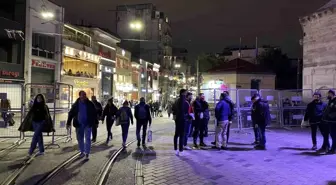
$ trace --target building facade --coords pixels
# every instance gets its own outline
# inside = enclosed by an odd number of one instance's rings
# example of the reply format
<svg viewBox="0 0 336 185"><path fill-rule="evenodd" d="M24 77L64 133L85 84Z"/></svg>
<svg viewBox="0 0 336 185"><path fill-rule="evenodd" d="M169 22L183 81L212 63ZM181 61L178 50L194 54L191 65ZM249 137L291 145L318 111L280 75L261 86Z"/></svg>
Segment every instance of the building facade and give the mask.
<svg viewBox="0 0 336 185"><path fill-rule="evenodd" d="M61 81L63 83L71 85L73 88L73 97L71 97L72 101L75 101L78 97L81 90L85 91L89 99L91 96L95 96L100 97L101 92L100 81L101 77L99 67L100 69L100 64L101 56L94 54L92 47L92 38L90 34L72 25L64 24L64 35L68 35L65 37L63 37L63 57ZM63 91L67 91L67 89L62 89Z"/></svg>
<svg viewBox="0 0 336 185"><path fill-rule="evenodd" d="M27 7L26 32L25 36L26 40L25 67L25 81L28 84L26 92L27 98L34 97L40 93L44 94L48 103L52 103L54 98L53 89L54 88L52 84L56 82L60 82L60 77L62 56L62 40L64 17L64 9L57 5L48 1L32 0L28 0L29 4Z"/></svg>
<svg viewBox="0 0 336 185"><path fill-rule="evenodd" d="M11 102L12 109L21 108L22 91L22 87L20 84L24 84L24 80L25 36L26 5L26 0L2 0L0 3L0 43L1 47L0 54L0 100L5 99L9 99Z"/></svg>
<svg viewBox="0 0 336 185"><path fill-rule="evenodd" d="M141 95L139 88L141 88L141 73L140 60L139 58L132 57L132 82L133 88L131 100L136 101L138 101Z"/></svg>
<svg viewBox="0 0 336 185"><path fill-rule="evenodd" d="M114 77L115 83L115 91L114 98L118 100L119 105L121 105L124 100L126 100L130 101L132 96L133 87L132 80L132 69L131 52L119 47L117 47L116 60L116 73Z"/></svg>
<svg viewBox="0 0 336 185"><path fill-rule="evenodd" d="M332 0L324 6L319 9L314 13L308 16L300 18L300 22L304 33L304 36L302 41L303 47L303 89L328 89L336 87L336 34L333 30L336 23L336 15L335 11L336 5L336 1Z"/></svg>

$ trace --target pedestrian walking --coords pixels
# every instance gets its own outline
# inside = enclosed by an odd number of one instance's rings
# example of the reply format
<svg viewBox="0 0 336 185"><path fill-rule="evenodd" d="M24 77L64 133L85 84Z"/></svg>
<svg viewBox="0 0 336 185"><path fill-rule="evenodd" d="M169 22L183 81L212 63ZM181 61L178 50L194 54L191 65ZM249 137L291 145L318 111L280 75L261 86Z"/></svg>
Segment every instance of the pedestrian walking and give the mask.
<svg viewBox="0 0 336 185"><path fill-rule="evenodd" d="M232 113L231 114L231 109L229 104L225 99L227 95L225 93L221 93L220 97L220 101L217 104L215 110L215 116L217 120L216 131L216 140L215 138L216 143L215 146L212 147L216 149L221 149L226 150L227 148L227 136L229 121L229 117Z"/></svg>
<svg viewBox="0 0 336 185"><path fill-rule="evenodd" d="M146 136L148 124L149 122L149 126L151 126L152 120L150 110L150 106L145 103L145 99L143 96L141 99L140 97L140 102L139 104L135 106L135 112L134 114L137 122L136 123L136 132L137 142L137 146L140 147L141 140L140 133L142 127L142 145L145 146L146 142Z"/></svg>
<svg viewBox="0 0 336 185"><path fill-rule="evenodd" d="M118 123L121 127L122 131L122 145L125 149L126 147L126 142L127 140L130 123L130 121L133 126L133 115L131 109L127 100L125 100L122 107L118 109L117 116Z"/></svg>
<svg viewBox="0 0 336 185"><path fill-rule="evenodd" d="M166 110L167 109L168 117L169 119L172 113L172 103L170 102L168 102L167 106Z"/></svg>
<svg viewBox="0 0 336 185"><path fill-rule="evenodd" d="M207 107L206 108L206 103L204 103L204 98L205 98L203 93L200 93L198 97L194 102L193 108L194 106L195 119L195 123L193 137L193 141L195 149L196 148L198 148L197 140L199 136L200 143L199 146L203 147L207 146L204 142L204 137L206 124L206 120L204 116L205 111Z"/></svg>
<svg viewBox="0 0 336 185"><path fill-rule="evenodd" d="M10 122L10 114L9 112L11 108L11 104L9 99L5 98L3 99L1 99L0 104L0 106L1 116L4 122L4 126L7 127L8 125L9 120Z"/></svg>
<svg viewBox="0 0 336 185"><path fill-rule="evenodd" d="M259 143L253 148L260 150L265 150L266 148L266 134L265 136L266 127L270 122L271 120L269 106L267 101L261 99L260 95L259 94L255 94L251 99L253 103L252 108L252 112L251 114L252 120L254 127L256 143Z"/></svg>
<svg viewBox="0 0 336 185"><path fill-rule="evenodd" d="M189 105L186 99L187 91L188 90L182 89L180 91L180 95L179 97L174 104L173 109L173 114L176 115L175 124L174 144L174 146L175 154L178 156L182 156L183 155L183 151L185 128L186 123L190 118L188 111L189 109Z"/></svg>
<svg viewBox="0 0 336 185"><path fill-rule="evenodd" d="M332 140L332 144L331 147L327 153L330 154L335 154L336 152L336 102L335 91L333 90L329 90L327 94L328 102L328 104L325 111L324 112L322 117L322 121L328 124L329 130L328 130L330 134Z"/></svg>
<svg viewBox="0 0 336 185"><path fill-rule="evenodd" d="M30 157L32 155L35 149L38 143L39 151L38 155L43 155L44 153L44 149L43 134L41 133L46 133L55 132L53 125L52 118L51 120L49 109L47 105L44 97L42 94L38 94L35 98L33 103L27 115L24 119L22 123L19 128L19 131L24 132L28 131L32 131L34 132L30 148L28 153Z"/></svg>
<svg viewBox="0 0 336 185"><path fill-rule="evenodd" d="M107 138L106 143L108 144L109 141L113 139L113 135L111 130L118 111L118 108L114 105L113 100L113 98L110 98L108 101L108 102L103 111L102 118L103 123L106 116L106 120Z"/></svg>
<svg viewBox="0 0 336 185"><path fill-rule="evenodd" d="M324 110L325 110L327 105L323 102L321 100L321 94L317 92L313 94L313 101L308 104L306 110L304 117L304 121L309 122L311 129L311 135L312 141L313 147L312 145L312 150L316 150L317 148L317 140L316 138L317 132L318 127L323 137L323 143L321 148L320 151L326 151L330 146L328 137L329 136L324 133L328 133L328 128L325 123L321 122Z"/></svg>
<svg viewBox="0 0 336 185"><path fill-rule="evenodd" d="M97 134L98 127L99 125L99 121L101 118L103 109L101 103L98 102L96 96L92 96L91 99L91 100L95 107L97 112L97 117L95 121L95 123L92 128L92 142L96 142Z"/></svg>
<svg viewBox="0 0 336 185"><path fill-rule="evenodd" d="M192 126L192 121L194 120L194 116L193 107L191 105L192 97L192 93L188 92L186 96L186 100L188 104L188 111L189 117L186 121L185 126L184 132L185 130L184 139L184 149L187 150L191 150L191 149L188 145L188 138L190 131L190 130Z"/></svg>
<svg viewBox="0 0 336 185"><path fill-rule="evenodd" d="M88 161L91 147L91 139L92 127L95 126L96 121L97 117L97 111L93 102L92 102L87 98L86 93L85 91L80 91L79 93L79 97L72 106L69 112L68 117L67 123L67 127L69 130L71 126L71 122L73 122L73 126L75 127L78 144L80 152L80 158L81 158L85 157Z"/></svg>

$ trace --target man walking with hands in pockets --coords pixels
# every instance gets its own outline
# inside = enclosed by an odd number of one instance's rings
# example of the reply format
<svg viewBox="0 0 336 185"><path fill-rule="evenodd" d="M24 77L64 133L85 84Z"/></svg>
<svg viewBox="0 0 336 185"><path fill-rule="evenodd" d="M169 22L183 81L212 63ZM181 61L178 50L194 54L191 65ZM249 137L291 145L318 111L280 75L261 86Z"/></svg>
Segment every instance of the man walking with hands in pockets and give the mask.
<svg viewBox="0 0 336 185"><path fill-rule="evenodd" d="M140 102L139 104L135 106L135 112L134 114L137 121L136 124L136 132L137 142L137 146L140 147L141 139L140 134L141 128L143 129L142 138L142 145L145 146L146 139L146 135L148 123L149 123L150 126L152 121L150 110L150 106L145 103L145 98L143 97L140 98Z"/></svg>
<svg viewBox="0 0 336 185"><path fill-rule="evenodd" d="M217 104L215 110L215 116L217 120L216 135L216 143L214 147L212 148L226 150L227 148L227 144L226 139L227 141L227 136L229 121L229 117L231 114L231 109L229 104L225 99L227 95L223 93L221 93L220 100Z"/></svg>

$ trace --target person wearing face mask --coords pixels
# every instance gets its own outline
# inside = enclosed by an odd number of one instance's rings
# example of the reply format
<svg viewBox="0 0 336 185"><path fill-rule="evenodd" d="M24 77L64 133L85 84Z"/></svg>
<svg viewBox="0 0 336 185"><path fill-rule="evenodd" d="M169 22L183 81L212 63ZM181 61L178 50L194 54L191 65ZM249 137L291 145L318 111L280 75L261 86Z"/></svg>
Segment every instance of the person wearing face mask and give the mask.
<svg viewBox="0 0 336 185"><path fill-rule="evenodd" d="M317 148L317 138L316 140L317 129L319 128L320 131L323 137L323 144L320 150L322 150L326 151L329 147L329 143L328 134L328 128L325 124L321 123L323 113L326 107L326 104L321 101L321 94L317 92L313 95L314 100L310 103L307 106L306 111L304 117L304 121L309 121L309 122L311 129L311 133L312 143L313 145L312 150L316 150Z"/></svg>
<svg viewBox="0 0 336 185"><path fill-rule="evenodd" d="M335 91L333 90L329 90L327 94L328 102L328 104L325 111L324 112L322 117L322 121L329 125L329 132L332 139L332 144L330 150L326 153L331 154L335 154L336 152L336 102Z"/></svg>
<svg viewBox="0 0 336 185"><path fill-rule="evenodd" d="M43 155L44 153L43 132L48 132L46 133L55 132L49 110L44 97L42 94L38 94L35 98L31 108L28 113L24 120L20 126L18 131L24 132L29 131L33 131L34 133L28 155L31 156L33 153L38 143L39 151L38 155Z"/></svg>
<svg viewBox="0 0 336 185"><path fill-rule="evenodd" d="M70 129L72 121L74 126L76 130L76 134L78 142L79 149L81 153L80 154L80 158L81 158L85 157L87 161L89 158L90 151L91 147L91 139L92 127L95 126L96 121L97 117L97 111L94 104L87 98L86 93L85 91L80 91L79 93L79 97L76 101L72 106L69 112L68 116L67 125L67 129Z"/></svg>
<svg viewBox="0 0 336 185"><path fill-rule="evenodd" d="M258 150L265 150L266 148L266 134L265 136L266 126L270 123L271 119L270 112L268 102L264 100L262 100L259 94L255 94L251 99L253 103L251 116L254 127L255 134L257 143L258 143L254 148Z"/></svg>

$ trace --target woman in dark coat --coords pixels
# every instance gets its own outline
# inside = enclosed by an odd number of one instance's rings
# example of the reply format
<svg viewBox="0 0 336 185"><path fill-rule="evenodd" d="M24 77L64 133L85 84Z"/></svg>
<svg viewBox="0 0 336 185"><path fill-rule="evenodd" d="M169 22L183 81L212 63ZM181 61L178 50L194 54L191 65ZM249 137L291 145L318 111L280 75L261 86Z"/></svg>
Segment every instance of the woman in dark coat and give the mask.
<svg viewBox="0 0 336 185"><path fill-rule="evenodd" d="M111 139L112 141L113 136L111 130L113 124L117 113L118 109L113 103L113 98L112 98L108 100L108 104L105 107L103 111L102 120L103 122L106 116L106 126L108 135L106 143L108 143Z"/></svg>
<svg viewBox="0 0 336 185"><path fill-rule="evenodd" d="M42 133L45 132L49 133L50 132L54 132L52 121L50 115L49 109L47 105L44 97L42 94L38 94L35 98L32 107L29 111L27 115L19 128L19 131L24 132L29 131L33 131L34 133L29 151L29 155L32 155L35 149L37 144L38 144L39 148L39 154L42 155L44 154L44 148L43 137Z"/></svg>

